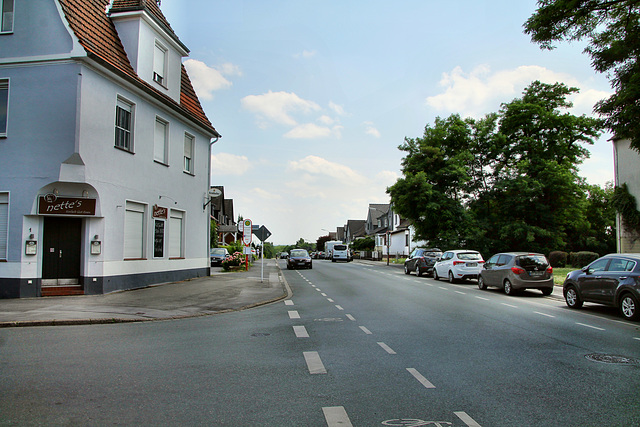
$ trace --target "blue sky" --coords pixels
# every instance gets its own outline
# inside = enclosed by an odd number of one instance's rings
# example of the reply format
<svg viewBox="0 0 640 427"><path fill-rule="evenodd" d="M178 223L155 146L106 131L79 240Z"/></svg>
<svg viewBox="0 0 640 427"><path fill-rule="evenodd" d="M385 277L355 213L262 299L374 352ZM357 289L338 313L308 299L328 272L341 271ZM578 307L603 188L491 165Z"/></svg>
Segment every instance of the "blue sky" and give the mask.
<svg viewBox="0 0 640 427"><path fill-rule="evenodd" d="M594 72L581 44L563 44L553 51L542 51L522 32L522 25L536 9L535 0L378 1L232 0L162 0L161 8L177 35L191 52L184 62L206 113L223 137L213 147L212 185L224 185L226 197L234 199L235 213L267 227L273 233L268 241L278 244L294 244L300 237L310 242L352 219L366 219L368 204L390 202L384 190L399 177L402 154L397 148L405 137L420 137L426 125L454 113L477 118L498 110L501 104L520 96L524 88L535 79L550 83L561 81L582 91L573 98L575 114L591 114L594 103L612 92L606 77ZM592 157L581 166L581 173L589 182L602 185L613 178L612 146L606 134L590 149Z"/></svg>

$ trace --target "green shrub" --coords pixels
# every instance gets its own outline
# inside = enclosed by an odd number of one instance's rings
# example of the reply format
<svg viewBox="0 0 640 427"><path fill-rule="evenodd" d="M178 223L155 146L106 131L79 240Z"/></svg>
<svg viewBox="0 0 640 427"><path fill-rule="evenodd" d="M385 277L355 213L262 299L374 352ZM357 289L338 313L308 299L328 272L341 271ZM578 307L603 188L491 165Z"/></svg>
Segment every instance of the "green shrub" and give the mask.
<svg viewBox="0 0 640 427"><path fill-rule="evenodd" d="M555 268L557 267L561 268L566 267L569 255L567 252L561 251L554 251L549 254L549 261L551 266Z"/></svg>
<svg viewBox="0 0 640 427"><path fill-rule="evenodd" d="M570 263L572 267L577 268L581 268L587 265L595 260L599 258L599 254L594 252L584 251L580 251L578 252L574 252L570 253Z"/></svg>

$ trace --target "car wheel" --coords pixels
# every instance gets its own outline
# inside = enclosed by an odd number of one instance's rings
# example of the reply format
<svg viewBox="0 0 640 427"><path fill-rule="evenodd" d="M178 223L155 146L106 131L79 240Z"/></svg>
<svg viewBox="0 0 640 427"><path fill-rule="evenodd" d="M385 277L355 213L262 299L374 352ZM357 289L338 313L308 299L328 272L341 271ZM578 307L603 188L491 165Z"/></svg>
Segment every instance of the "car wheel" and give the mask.
<svg viewBox="0 0 640 427"><path fill-rule="evenodd" d="M421 277L422 275L422 273L421 273L419 265L416 265L415 272L418 277Z"/></svg>
<svg viewBox="0 0 640 427"><path fill-rule="evenodd" d="M410 272L407 264L404 264L404 273L408 275L410 274Z"/></svg>
<svg viewBox="0 0 640 427"><path fill-rule="evenodd" d="M578 294L576 289L572 286L569 286L565 292L565 299L566 303L570 308L577 309L582 308L583 302Z"/></svg>
<svg viewBox="0 0 640 427"><path fill-rule="evenodd" d="M482 277L483 276L479 276L478 279L478 288L481 290L486 290L487 288L487 286Z"/></svg>
<svg viewBox="0 0 640 427"><path fill-rule="evenodd" d="M436 269L434 268L433 272L433 276L434 280L438 280L440 279Z"/></svg>
<svg viewBox="0 0 640 427"><path fill-rule="evenodd" d="M553 292L553 288L545 288L541 289L541 291L544 296L548 296L552 294Z"/></svg>
<svg viewBox="0 0 640 427"><path fill-rule="evenodd" d="M449 271L448 276L448 281L453 284L454 282L455 284L455 279L453 274L452 271Z"/></svg>
<svg viewBox="0 0 640 427"><path fill-rule="evenodd" d="M624 318L630 320L637 320L640 316L638 304L637 300L631 293L625 293L621 298L619 304L620 311Z"/></svg>
<svg viewBox="0 0 640 427"><path fill-rule="evenodd" d="M513 295L515 291L514 290L511 283L507 278L504 282L504 291L506 295Z"/></svg>

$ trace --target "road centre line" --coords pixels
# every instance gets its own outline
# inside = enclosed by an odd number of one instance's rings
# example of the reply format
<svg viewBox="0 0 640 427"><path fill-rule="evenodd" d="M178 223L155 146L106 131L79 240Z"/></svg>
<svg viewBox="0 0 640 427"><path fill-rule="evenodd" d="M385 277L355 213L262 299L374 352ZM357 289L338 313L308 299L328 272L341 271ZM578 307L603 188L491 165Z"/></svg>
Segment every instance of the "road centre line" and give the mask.
<svg viewBox="0 0 640 427"><path fill-rule="evenodd" d="M363 326L359 326L360 329L366 334L372 334L372 332L367 328Z"/></svg>
<svg viewBox="0 0 640 427"><path fill-rule="evenodd" d="M477 299L486 300L484 301L489 301L489 299L487 298L482 297L478 296L476 296Z"/></svg>
<svg viewBox="0 0 640 427"><path fill-rule="evenodd" d="M341 405L336 407L324 407L322 408L325 419L328 427L353 427L347 414L345 409Z"/></svg>
<svg viewBox="0 0 640 427"><path fill-rule="evenodd" d="M286 300L284 301L285 305L291 306L294 305L293 301L291 300Z"/></svg>
<svg viewBox="0 0 640 427"><path fill-rule="evenodd" d="M339 305L335 305L335 307L339 310L344 310L344 308Z"/></svg>
<svg viewBox="0 0 640 427"><path fill-rule="evenodd" d="M289 317L291 319L299 319L301 318L299 312L295 310L290 310L292 311L288 311Z"/></svg>
<svg viewBox="0 0 640 427"><path fill-rule="evenodd" d="M304 357L310 374L326 374L327 372L322 362L318 353L319 352L311 351L309 352L303 352Z"/></svg>
<svg viewBox="0 0 640 427"><path fill-rule="evenodd" d="M480 425L467 414L463 411L454 412L454 414L459 418L469 427L481 427Z"/></svg>
<svg viewBox="0 0 640 427"><path fill-rule="evenodd" d="M297 338L309 338L309 335L305 327L306 326L293 326L294 332Z"/></svg>
<svg viewBox="0 0 640 427"><path fill-rule="evenodd" d="M327 297L327 294L325 293L321 293L322 296Z"/></svg>
<svg viewBox="0 0 640 427"><path fill-rule="evenodd" d="M346 314L346 317L352 321L355 321L356 320L352 315L348 314Z"/></svg>
<svg viewBox="0 0 640 427"><path fill-rule="evenodd" d="M330 298L329 298L327 298L328 301L332 303L336 302L332 299Z"/></svg>
<svg viewBox="0 0 640 427"><path fill-rule="evenodd" d="M381 346L387 353L392 355L397 354L394 350L393 350L387 345L383 342L378 342L377 344Z"/></svg>
<svg viewBox="0 0 640 427"><path fill-rule="evenodd" d="M518 308L517 306L505 303L500 303L503 305L513 308Z"/></svg>
<svg viewBox="0 0 640 427"><path fill-rule="evenodd" d="M534 313L540 315L552 318L555 318L555 316L548 314L540 312L534 311Z"/></svg>
<svg viewBox="0 0 640 427"><path fill-rule="evenodd" d="M579 325L594 329L601 331L605 331L605 329L590 325L582 323L576 322L577 325Z"/></svg>
<svg viewBox="0 0 640 427"><path fill-rule="evenodd" d="M440 286L439 287L438 285L439 289L445 290L448 290L448 288Z"/></svg>
<svg viewBox="0 0 640 427"><path fill-rule="evenodd" d="M461 291L456 291L458 290L454 291L459 294L466 295L466 293Z"/></svg>
<svg viewBox="0 0 640 427"><path fill-rule="evenodd" d="M409 373L415 378L426 388L434 388L436 387L423 376L414 368L406 368Z"/></svg>

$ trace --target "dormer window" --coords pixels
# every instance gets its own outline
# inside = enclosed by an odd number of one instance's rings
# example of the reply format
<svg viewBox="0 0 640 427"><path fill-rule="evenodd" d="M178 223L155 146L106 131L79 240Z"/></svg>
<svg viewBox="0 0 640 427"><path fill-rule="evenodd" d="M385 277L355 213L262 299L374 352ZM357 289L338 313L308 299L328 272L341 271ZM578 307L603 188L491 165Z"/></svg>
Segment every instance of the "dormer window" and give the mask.
<svg viewBox="0 0 640 427"><path fill-rule="evenodd" d="M166 78L167 48L162 45L156 40L154 54L153 76L153 80L162 86L166 87Z"/></svg>
<svg viewBox="0 0 640 427"><path fill-rule="evenodd" d="M8 33L13 31L13 20L14 4L14 0L0 0L0 33Z"/></svg>

